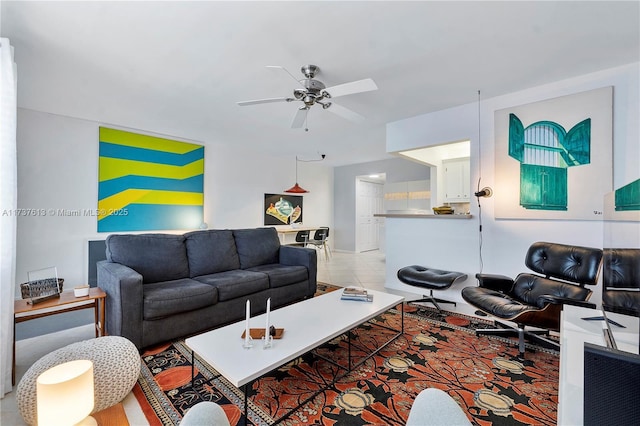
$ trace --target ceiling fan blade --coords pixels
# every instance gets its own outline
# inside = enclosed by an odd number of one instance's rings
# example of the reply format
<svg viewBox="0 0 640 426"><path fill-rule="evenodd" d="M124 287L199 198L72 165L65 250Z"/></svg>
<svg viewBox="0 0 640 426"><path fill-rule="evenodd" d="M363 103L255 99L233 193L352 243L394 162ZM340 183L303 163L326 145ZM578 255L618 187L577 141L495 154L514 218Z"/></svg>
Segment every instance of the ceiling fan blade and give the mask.
<svg viewBox="0 0 640 426"><path fill-rule="evenodd" d="M294 100L293 98L285 97L282 97L278 98L270 98L255 100L241 101L237 102L238 105L243 106L259 104L267 103L282 102L290 102Z"/></svg>
<svg viewBox="0 0 640 426"><path fill-rule="evenodd" d="M366 119L361 115L354 111L340 105L336 104L332 102L330 107L327 110L341 117L351 121L358 123L363 121Z"/></svg>
<svg viewBox="0 0 640 426"><path fill-rule="evenodd" d="M267 65L266 68L273 69L278 69L282 70L288 74L290 76L299 84L304 87L298 78L297 78L285 68L283 66L271 65Z"/></svg>
<svg viewBox="0 0 640 426"><path fill-rule="evenodd" d="M370 91L377 90L378 88L376 84L371 78L355 81L338 85L331 87L327 88L323 91L329 93L331 98L342 96Z"/></svg>
<svg viewBox="0 0 640 426"><path fill-rule="evenodd" d="M309 108L305 107L303 107L298 109L292 121L291 128L301 128L305 122L306 120Z"/></svg>

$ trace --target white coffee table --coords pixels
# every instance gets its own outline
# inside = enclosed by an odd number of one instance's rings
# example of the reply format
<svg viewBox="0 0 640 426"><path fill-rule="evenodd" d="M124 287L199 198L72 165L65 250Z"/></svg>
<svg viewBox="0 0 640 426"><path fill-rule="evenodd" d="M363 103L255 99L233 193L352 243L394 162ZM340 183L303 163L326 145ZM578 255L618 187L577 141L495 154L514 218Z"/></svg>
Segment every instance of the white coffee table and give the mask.
<svg viewBox="0 0 640 426"><path fill-rule="evenodd" d="M192 351L209 364L237 388L244 387L245 403L245 421L248 417L247 402L247 385L271 371L368 321L400 304L404 305L404 297L376 291L368 290L374 297L372 302L341 300L342 291L338 290L272 311L270 315L270 323L277 328L284 328L284 333L282 339L273 340L272 348L264 349L262 340L254 340L252 349L244 349L242 337L246 321L242 321L186 339L185 343ZM264 328L266 319L264 314L250 319L251 328ZM402 313L401 330L393 330L398 333L373 353L376 353L404 332L404 307ZM352 366L350 358L347 371L365 361L363 360ZM288 412L283 418L295 411Z"/></svg>

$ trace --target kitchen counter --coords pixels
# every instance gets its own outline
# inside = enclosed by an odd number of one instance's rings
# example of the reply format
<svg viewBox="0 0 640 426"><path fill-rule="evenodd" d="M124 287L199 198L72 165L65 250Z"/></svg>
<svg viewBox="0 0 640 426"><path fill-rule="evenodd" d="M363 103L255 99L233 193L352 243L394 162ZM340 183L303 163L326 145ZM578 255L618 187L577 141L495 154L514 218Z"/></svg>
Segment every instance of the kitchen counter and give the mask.
<svg viewBox="0 0 640 426"><path fill-rule="evenodd" d="M470 214L443 214L439 215L433 214L423 214L401 213L384 213L380 214L374 214L373 217L394 218L407 218L430 219L471 219L473 216Z"/></svg>

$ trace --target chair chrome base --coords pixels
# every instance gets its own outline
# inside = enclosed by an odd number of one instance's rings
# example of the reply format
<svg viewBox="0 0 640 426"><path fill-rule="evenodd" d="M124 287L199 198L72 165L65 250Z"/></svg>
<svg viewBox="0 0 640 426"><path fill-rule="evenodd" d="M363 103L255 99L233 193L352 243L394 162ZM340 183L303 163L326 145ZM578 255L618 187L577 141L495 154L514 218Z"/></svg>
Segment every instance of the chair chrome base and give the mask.
<svg viewBox="0 0 640 426"><path fill-rule="evenodd" d="M531 331L525 330L523 325L518 324L516 328L498 321L494 321L495 324L502 328L490 329L480 329L476 330L476 335L489 335L512 336L518 336L518 347L520 356L524 356L525 350L525 337L533 341L548 349L560 350L560 345L559 343L541 336L544 335L549 336L549 330L539 330Z"/></svg>
<svg viewBox="0 0 640 426"><path fill-rule="evenodd" d="M413 300L408 302L409 304L420 303L426 303L424 302L430 303L434 305L438 311L442 311L442 310L438 304L438 302L441 303L454 304L452 305L456 306L456 302L443 299L437 298L433 296L433 290L430 290L430 291L429 295L423 295L423 298L418 300Z"/></svg>

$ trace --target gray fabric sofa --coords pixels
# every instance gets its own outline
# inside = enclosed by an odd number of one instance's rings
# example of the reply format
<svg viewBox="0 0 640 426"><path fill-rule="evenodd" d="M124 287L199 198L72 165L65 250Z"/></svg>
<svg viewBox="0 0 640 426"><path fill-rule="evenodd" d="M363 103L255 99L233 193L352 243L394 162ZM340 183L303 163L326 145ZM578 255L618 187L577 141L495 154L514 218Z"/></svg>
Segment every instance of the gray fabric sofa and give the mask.
<svg viewBox="0 0 640 426"><path fill-rule="evenodd" d="M106 238L106 260L97 263L97 285L107 293L106 308L106 332L110 335L125 336L140 349L158 343L190 335L243 319L247 299L251 300L252 316L266 311L266 299L271 298L272 309L313 296L317 285L317 258L315 249L281 245L275 227L233 230L206 230L187 233L183 235L157 234L113 234Z"/></svg>

